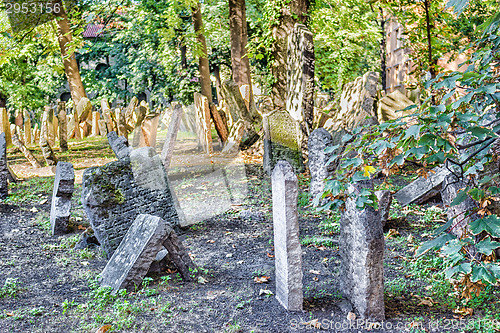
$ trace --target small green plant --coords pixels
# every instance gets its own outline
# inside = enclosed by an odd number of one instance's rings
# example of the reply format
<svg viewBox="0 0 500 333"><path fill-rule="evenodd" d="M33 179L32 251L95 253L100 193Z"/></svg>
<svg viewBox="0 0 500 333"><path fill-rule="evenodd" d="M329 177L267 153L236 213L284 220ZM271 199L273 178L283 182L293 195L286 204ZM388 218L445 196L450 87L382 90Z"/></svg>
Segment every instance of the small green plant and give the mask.
<svg viewBox="0 0 500 333"><path fill-rule="evenodd" d="M64 302L63 300L62 306L63 310L63 314L65 314L67 310L71 308L76 306L77 305L75 301L74 300L68 301L67 298Z"/></svg>
<svg viewBox="0 0 500 333"><path fill-rule="evenodd" d="M45 212L40 212L36 217L35 222L34 220L34 225L38 226L43 230L47 232L48 232L51 230L51 226L49 214Z"/></svg>
<svg viewBox="0 0 500 333"><path fill-rule="evenodd" d="M161 280L160 284L163 285L168 285L168 281L171 280L171 276L169 275L165 275L167 276L161 276L160 278Z"/></svg>
<svg viewBox="0 0 500 333"><path fill-rule="evenodd" d="M21 290L20 285L20 284L17 279L13 278L7 278L3 285L0 289L0 298L7 297L15 297L20 290Z"/></svg>
<svg viewBox="0 0 500 333"><path fill-rule="evenodd" d="M45 309L42 305L41 307L31 309L29 312L30 315L33 316L42 316L45 311Z"/></svg>

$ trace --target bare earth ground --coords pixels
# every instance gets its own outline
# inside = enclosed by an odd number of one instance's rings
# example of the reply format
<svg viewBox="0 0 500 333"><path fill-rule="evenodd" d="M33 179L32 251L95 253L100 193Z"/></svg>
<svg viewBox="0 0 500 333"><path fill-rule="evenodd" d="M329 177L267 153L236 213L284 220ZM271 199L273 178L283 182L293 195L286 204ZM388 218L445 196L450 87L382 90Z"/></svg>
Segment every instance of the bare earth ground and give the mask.
<svg viewBox="0 0 500 333"><path fill-rule="evenodd" d="M124 332L295 332L323 331L338 332L496 332L499 327L491 327L491 323L499 319L500 288L490 288L481 296L466 304L461 304L456 294L436 267L442 264L442 259L433 254L418 260L413 259L413 251L422 239L426 240L443 218L438 202L431 202L424 207L394 208L386 230L385 275L386 321L382 329L359 322L347 320L347 312L339 289L338 214L317 212L309 206L307 175L299 175L300 191L299 197L300 231L303 248L304 313L287 313L271 293L275 291L270 181L259 164L244 163L250 159L240 156L230 162L215 158L207 165L202 158L182 154L192 148L188 141L181 140L170 175L176 185L181 206L193 221L201 221L183 230L181 238L199 269L195 282L185 282L172 270L149 276L136 292L114 296L94 282L107 263L98 247L81 250L73 248L83 231L89 224L81 206L80 197L81 188L78 184L73 199L72 223L75 232L55 238L47 232L53 176L26 180L12 187L10 197L0 205L0 332L93 332L105 325L111 325L111 331ZM97 138L70 145L70 152L61 155L61 160L73 162L78 176L86 167L105 164L115 158L103 138ZM33 173L19 153L9 151L9 163L21 178ZM204 215L196 213L205 202L209 206L224 204L223 213L214 208ZM210 186L220 180L229 182L224 193L213 193ZM466 316L452 311L458 308L472 309L474 314ZM409 179L399 178L391 182L394 190ZM224 171L216 165L232 165Z"/></svg>

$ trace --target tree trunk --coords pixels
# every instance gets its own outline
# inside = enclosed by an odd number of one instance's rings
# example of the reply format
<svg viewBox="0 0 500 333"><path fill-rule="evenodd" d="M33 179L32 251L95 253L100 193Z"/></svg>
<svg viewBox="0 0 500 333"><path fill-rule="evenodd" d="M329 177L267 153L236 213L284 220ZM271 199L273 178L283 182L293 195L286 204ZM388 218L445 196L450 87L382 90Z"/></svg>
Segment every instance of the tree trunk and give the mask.
<svg viewBox="0 0 500 333"><path fill-rule="evenodd" d="M233 81L240 87L243 85L248 85L249 89L247 107L249 109L255 109L255 105L251 80L251 73L248 55L247 56L246 47L248 40L246 13L245 0L229 0L229 16L231 45L231 60Z"/></svg>
<svg viewBox="0 0 500 333"><path fill-rule="evenodd" d="M1 94L0 95L0 108L6 108L6 104L7 100L6 96L5 96Z"/></svg>
<svg viewBox="0 0 500 333"><path fill-rule="evenodd" d="M201 89L201 93L206 96L210 104L213 100L212 97L211 86L210 73L207 48L204 33L204 29L201 12L201 6L199 2L198 2L192 13L194 28L196 34L197 40L201 47L201 53L202 53L199 57L199 66Z"/></svg>
<svg viewBox="0 0 500 333"><path fill-rule="evenodd" d="M87 97L80 75L75 53L67 49L70 47L72 40L72 31L70 30L69 23L63 4L60 1L60 7L61 9L57 16L56 20L58 28L58 39L66 75L70 89L71 94L74 105L77 106L81 98Z"/></svg>
<svg viewBox="0 0 500 333"><path fill-rule="evenodd" d="M430 0L424 0L424 6L426 17L426 29L427 37L428 53L429 71L431 75L431 79L434 79L436 74L434 65L435 65L433 60L432 47L431 32L432 24L430 21Z"/></svg>
<svg viewBox="0 0 500 333"><path fill-rule="evenodd" d="M380 24L381 28L380 52L381 59L381 78L382 88L385 93L386 90L386 36L385 27L386 21L384 17L384 13L382 8L380 7L379 7L381 18Z"/></svg>
<svg viewBox="0 0 500 333"><path fill-rule="evenodd" d="M215 78L216 78L217 101L219 105L222 98L222 93L221 91L222 87L222 83L220 73L220 65L218 64L214 64L214 70L213 70Z"/></svg>
<svg viewBox="0 0 500 333"><path fill-rule="evenodd" d="M286 103L287 56L288 36L292 33L295 23L302 23L307 25L307 15L310 4L310 0L298 0L291 1L289 5L281 6L280 11L279 20L271 26L272 31L272 35L275 41L271 48L271 53L272 59L270 71L275 80L271 88L272 109L285 109ZM271 0L276 5L282 2L277 0Z"/></svg>

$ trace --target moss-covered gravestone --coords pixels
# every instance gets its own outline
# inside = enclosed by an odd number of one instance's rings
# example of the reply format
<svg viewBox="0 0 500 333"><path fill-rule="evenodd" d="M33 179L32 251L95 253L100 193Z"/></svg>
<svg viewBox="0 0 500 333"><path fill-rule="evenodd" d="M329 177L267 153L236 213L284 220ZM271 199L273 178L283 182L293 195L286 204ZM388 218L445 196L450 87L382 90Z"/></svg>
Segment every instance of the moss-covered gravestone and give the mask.
<svg viewBox="0 0 500 333"><path fill-rule="evenodd" d="M130 159L115 161L100 167L89 168L83 173L82 192L82 203L97 238L101 244L108 257L110 257L118 246L131 225L139 214L148 214L160 217L171 227L177 226L179 222L173 199L169 188L167 175L163 167L160 156L156 155L153 148L145 147L134 150L130 153Z"/></svg>

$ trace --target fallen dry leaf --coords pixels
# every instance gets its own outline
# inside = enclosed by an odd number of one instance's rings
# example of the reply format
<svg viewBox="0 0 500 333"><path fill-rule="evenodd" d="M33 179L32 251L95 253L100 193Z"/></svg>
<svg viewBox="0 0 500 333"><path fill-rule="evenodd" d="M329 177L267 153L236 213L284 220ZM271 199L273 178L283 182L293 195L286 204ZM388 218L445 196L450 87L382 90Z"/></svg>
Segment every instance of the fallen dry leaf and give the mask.
<svg viewBox="0 0 500 333"><path fill-rule="evenodd" d="M301 325L303 325L307 327L312 327L317 329L321 329L321 322L320 324L319 319L315 319L308 322L301 323Z"/></svg>
<svg viewBox="0 0 500 333"><path fill-rule="evenodd" d="M473 309L471 308L458 308L453 310L454 313L459 314L463 316L472 315L473 313Z"/></svg>
<svg viewBox="0 0 500 333"><path fill-rule="evenodd" d="M351 312L349 312L347 316L347 319L351 321L353 321L357 318L356 317L355 313Z"/></svg>
<svg viewBox="0 0 500 333"><path fill-rule="evenodd" d="M310 270L309 272L313 274L320 275L321 274L320 271L316 270Z"/></svg>
<svg viewBox="0 0 500 333"><path fill-rule="evenodd" d="M77 228L79 230L85 230L88 228L82 225L78 225Z"/></svg>
<svg viewBox="0 0 500 333"><path fill-rule="evenodd" d="M265 289L260 289L259 296L264 294L269 295L273 295L272 291Z"/></svg>
<svg viewBox="0 0 500 333"><path fill-rule="evenodd" d="M203 284L205 284L209 281L207 280L201 276L199 276L197 280L198 283Z"/></svg>
<svg viewBox="0 0 500 333"><path fill-rule="evenodd" d="M390 229L386 237L385 237L386 239L396 235L399 235L399 232L395 229Z"/></svg>
<svg viewBox="0 0 500 333"><path fill-rule="evenodd" d="M419 305L426 305L430 307L432 307L434 303L433 302L432 300L424 299L425 300L421 300L420 303L416 304Z"/></svg>
<svg viewBox="0 0 500 333"><path fill-rule="evenodd" d="M261 277L256 277L254 278L254 282L259 283L267 283L269 281L270 277L268 276L263 276Z"/></svg>
<svg viewBox="0 0 500 333"><path fill-rule="evenodd" d="M12 313L9 312L5 314L10 317L14 316L14 313Z"/></svg>
<svg viewBox="0 0 500 333"><path fill-rule="evenodd" d="M313 281L318 282L319 281L318 277L314 276L316 277L313 277Z"/></svg>
<svg viewBox="0 0 500 333"><path fill-rule="evenodd" d="M274 258L274 255L273 255L269 253L267 253L267 256L270 258Z"/></svg>
<svg viewBox="0 0 500 333"><path fill-rule="evenodd" d="M207 243L215 243L215 240L208 240Z"/></svg>
<svg viewBox="0 0 500 333"><path fill-rule="evenodd" d="M42 205L46 203L47 203L48 200L46 199L44 199L40 201L39 204Z"/></svg>
<svg viewBox="0 0 500 333"><path fill-rule="evenodd" d="M111 329L112 326L110 325L105 325L101 327L94 333L104 333L108 331L110 329Z"/></svg>

